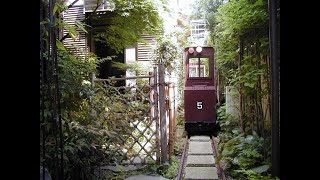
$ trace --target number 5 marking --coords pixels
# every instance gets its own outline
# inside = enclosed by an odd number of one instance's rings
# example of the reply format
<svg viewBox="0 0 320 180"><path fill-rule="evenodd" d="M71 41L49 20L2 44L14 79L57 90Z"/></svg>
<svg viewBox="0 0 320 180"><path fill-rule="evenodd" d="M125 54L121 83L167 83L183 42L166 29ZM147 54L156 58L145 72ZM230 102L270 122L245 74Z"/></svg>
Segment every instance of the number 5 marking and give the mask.
<svg viewBox="0 0 320 180"><path fill-rule="evenodd" d="M203 102L201 101L197 101L197 108L198 110L202 110L203 106Z"/></svg>

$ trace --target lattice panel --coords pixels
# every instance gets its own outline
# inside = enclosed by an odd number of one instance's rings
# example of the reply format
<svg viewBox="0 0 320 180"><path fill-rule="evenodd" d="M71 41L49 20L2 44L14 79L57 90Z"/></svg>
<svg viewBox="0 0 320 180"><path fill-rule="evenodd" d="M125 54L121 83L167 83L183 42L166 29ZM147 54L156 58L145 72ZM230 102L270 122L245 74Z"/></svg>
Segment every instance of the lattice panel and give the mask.
<svg viewBox="0 0 320 180"><path fill-rule="evenodd" d="M118 136L108 143L108 151L112 153L114 162L120 164L145 164L151 161L156 161L159 155L158 152L160 148L158 144L159 131L158 130L159 124L158 109L153 98L159 94L149 85L145 85L143 86L119 87L114 87L110 90L109 97L114 106L121 107L120 109L116 109L112 114L116 118L118 114L121 118L125 118L125 121L118 121L114 120L111 122L114 130Z"/></svg>

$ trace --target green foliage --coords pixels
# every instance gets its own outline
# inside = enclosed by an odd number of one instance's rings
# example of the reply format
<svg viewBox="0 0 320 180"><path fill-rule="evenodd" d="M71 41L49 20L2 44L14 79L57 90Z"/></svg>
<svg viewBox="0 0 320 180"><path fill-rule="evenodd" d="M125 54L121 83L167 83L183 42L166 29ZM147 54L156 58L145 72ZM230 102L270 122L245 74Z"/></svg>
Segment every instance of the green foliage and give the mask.
<svg viewBox="0 0 320 180"><path fill-rule="evenodd" d="M235 34L240 36L244 35L249 32L253 29L257 28L262 27L267 23L268 14L266 10L267 6L266 1L262 0L249 1L245 0L241 0L237 1L233 0L219 7L217 19L220 27L223 27L221 34Z"/></svg>
<svg viewBox="0 0 320 180"><path fill-rule="evenodd" d="M170 165L164 164L161 165L156 163L152 163L148 164L144 172L150 174L155 174L160 175L164 177L169 179L173 179L177 176L179 169L180 164L176 156L173 156L171 160L170 161Z"/></svg>
<svg viewBox="0 0 320 180"><path fill-rule="evenodd" d="M219 149L221 152L221 156L219 162L223 161L229 164L227 168L232 176L233 177L241 179L245 179L249 178L250 179L259 178L263 179L267 177L269 172L270 162L264 160L263 154L264 152L264 144L269 142L260 137L255 133L251 135L245 135L241 133L239 135L239 131L233 131L234 132L231 134L225 132L219 135L220 142L219 140Z"/></svg>
<svg viewBox="0 0 320 180"><path fill-rule="evenodd" d="M184 51L184 47L185 48L189 46L188 41L188 29L183 29L185 30L178 32L180 31L175 32L173 35L177 40L177 44L175 44L177 53L176 56L176 58L173 64L173 71L178 80L178 85L177 83L178 88L178 92L177 96L179 104L179 107L184 107L183 102L184 97L183 94L185 92L183 92L185 81L185 67L183 57L183 53L179 53Z"/></svg>
<svg viewBox="0 0 320 180"><path fill-rule="evenodd" d="M184 128L185 119L184 116L184 106L183 101L179 107L178 106L177 115L177 125Z"/></svg>
<svg viewBox="0 0 320 180"><path fill-rule="evenodd" d="M219 77L219 86L223 87L230 85L237 87L242 99L242 109L241 113L244 132L240 126L240 119L226 114L226 105L221 106L218 110L218 121L221 127L221 131L219 134L218 149L221 155L218 160L224 167L229 175L236 179L270 179L270 134L266 134L265 117L268 115L262 109L262 99L266 100L269 91L268 72L269 67L266 59L269 53L269 29L268 8L266 0L240 0L220 1L196 0L194 18L204 18L209 22L209 26L211 43L215 48L215 57L217 70Z"/></svg>
<svg viewBox="0 0 320 180"><path fill-rule="evenodd" d="M261 0L253 1L241 0L239 1L231 1L220 6L215 14L216 22L213 32L216 47L216 53L217 65L222 75L228 79L232 79L236 77L229 73L229 69L234 69L237 65L237 61L239 54L239 41L245 42L248 46L245 51L249 51L253 46L256 47L256 53L259 52L264 54L262 55L267 55L268 49L266 38L268 37L268 20L267 5L266 1ZM255 54L245 57L245 62L252 62L252 64L260 60L260 54ZM241 74L245 74L245 72L249 72L252 68L251 69L241 70ZM253 83L248 83L251 88Z"/></svg>
<svg viewBox="0 0 320 180"><path fill-rule="evenodd" d="M226 105L224 104L218 108L217 113L218 113L217 122L219 122L220 126L222 131L227 132L231 132L238 124L238 119L229 114L226 113Z"/></svg>
<svg viewBox="0 0 320 180"><path fill-rule="evenodd" d="M96 68L100 61L93 55L86 59L79 58L67 52L61 50L58 57L59 63L59 77L61 96L61 114L63 125L64 147L65 177L68 179L77 177L81 177L83 179L91 179L93 175L91 167L97 166L103 161L108 161L107 154L102 146L112 135L113 132L105 128L101 128L102 119L94 117L92 113L95 108L91 106L93 100L96 95L92 89L90 81L91 75L92 72L96 72ZM50 114L46 118L46 135L47 139L46 144L46 155L49 169L54 173L54 159L58 152L55 151L55 140L50 132L53 130L50 121ZM46 111L49 111L49 105L47 107Z"/></svg>
<svg viewBox="0 0 320 180"><path fill-rule="evenodd" d="M84 123L89 123L88 119L89 115L90 107L90 100L95 92L91 88L91 77L92 73L97 73L97 67L100 62L95 56L91 56L91 57L87 59L77 58L77 57L62 51L59 54L59 67L60 77L61 103L63 118L72 120L70 122L74 120L80 121Z"/></svg>
<svg viewBox="0 0 320 180"><path fill-rule="evenodd" d="M191 16L190 14L191 19L199 19L204 18L209 21L210 26L214 21L210 18L215 17L211 15L216 12L217 12L218 7L223 4L223 0L213 0L215 1L209 0L194 0L192 4L192 9Z"/></svg>
<svg viewBox="0 0 320 180"><path fill-rule="evenodd" d="M168 168L163 174L164 177L169 179L173 179L177 176L179 169L180 164L177 158L175 157L177 156L173 156L170 162L170 166Z"/></svg>
<svg viewBox="0 0 320 180"><path fill-rule="evenodd" d="M238 124L238 120L236 120L231 116L225 113L225 104L218 109L218 120L221 125L221 132L218 136L218 149L220 153L219 159L217 160L219 164L223 166L226 173L236 179L270 179L270 152L271 152L270 145L270 140L259 136L254 132L251 134L247 134L241 133ZM265 159L265 152L268 151L267 157L269 158Z"/></svg>
<svg viewBox="0 0 320 180"><path fill-rule="evenodd" d="M83 31L83 32L87 33L86 29L83 27L85 26L82 22L76 21L75 20L75 25L71 25L64 21L62 21L64 20L59 18L57 19L56 20L56 27L61 28L59 29L64 29L68 31L70 37L74 40L76 40L76 37L77 39L79 35L79 31Z"/></svg>
<svg viewBox="0 0 320 180"><path fill-rule="evenodd" d="M111 60L112 56L105 58L99 58L92 54L87 54L86 58L79 57L72 53L71 49L66 48L60 40L56 39L56 43L58 50L58 72L61 103L61 109L62 129L64 141L64 165L65 179L96 179L95 174L95 167L102 165L102 163L112 163L127 158L124 154L119 153L112 145L125 146L122 139L119 138L118 134L122 134L125 139L133 130L128 124L130 120L136 119L144 115L148 109L145 102L141 96L135 96L132 92L124 91L121 93L112 86L107 86L97 83L92 88L91 79L91 73L97 74L97 68L101 62ZM136 44L142 33L154 34L162 28L161 20L157 11L152 2L148 0L136 0L130 1L116 0L114 15L110 21L110 25L100 35L104 37L104 42L117 51L121 51L125 47ZM41 125L41 132L46 139L41 139L40 143L41 149L40 157L41 162L45 161L48 168L53 179L57 178L56 165L59 156L58 141L55 137L56 133L52 121L57 117L52 117L52 107L48 91L52 89L52 79L48 79L48 81L41 84L45 93L40 92L43 99L44 109L44 113L40 112L44 117L44 121ZM68 35L75 40L79 35L79 31L87 32L87 25L82 22L75 21L75 25L70 25L61 18L61 13L67 9L67 7L64 1L60 1L55 4L53 14L57 15L55 22L55 27L59 29L66 29L69 33ZM41 31L40 36L41 42L47 43L48 29L48 14L44 14L43 21L39 23ZM52 78L51 66L44 55L43 59L46 63L48 68L45 74ZM47 44L43 44L40 54L48 54ZM119 68L127 69L136 67L119 64L114 64ZM124 101L134 97L140 100ZM45 146L45 152L42 152L42 146ZM135 154L134 149L133 152L127 152ZM48 13L48 9L44 12ZM41 158L45 155L45 159Z"/></svg>
<svg viewBox="0 0 320 180"><path fill-rule="evenodd" d="M259 173L256 172L252 170L248 170L242 169L240 170L234 170L238 173L243 174L245 175L245 179L252 180L273 180L271 179L277 180L279 178L272 178L271 175L271 174L266 175L268 176L263 176Z"/></svg>
<svg viewBox="0 0 320 180"><path fill-rule="evenodd" d="M98 37L101 39L117 52L121 52L125 48L129 46L135 46L143 33L153 35L157 33L162 30L162 21L156 8L153 2L149 0L134 0L130 1L122 0L114 0L113 2L115 5L115 9L112 13L114 14L108 21L105 31L98 33Z"/></svg>
<svg viewBox="0 0 320 180"><path fill-rule="evenodd" d="M262 110L262 99L266 99L269 89L269 82L261 79L268 79L268 63L266 63L266 58L268 55L269 50L268 43L268 20L267 1L263 0L256 0L252 1L242 0L237 1L233 0L220 5L217 11L212 13L216 21L211 35L214 39L216 52L215 56L220 80L220 86L231 85L237 87L242 99L241 106L242 104L241 115L241 128L245 131L256 131L259 135L264 127L263 127L266 110ZM232 122L227 120L224 122Z"/></svg>
<svg viewBox="0 0 320 180"><path fill-rule="evenodd" d="M170 40L165 40L161 42L160 42L158 46L155 51L155 55L154 60L156 64L158 64L163 63L165 67L167 73L171 74L174 69L174 63L178 56L178 50L177 46L173 44Z"/></svg>
<svg viewBox="0 0 320 180"><path fill-rule="evenodd" d="M94 179L94 168L106 162L106 164L125 160L126 156L118 152L118 150L108 145L122 145L123 141L118 134L120 134L125 138L133 132L133 128L129 124L130 120L134 120L147 114L148 108L142 95L137 95L132 91L123 90L120 94L118 89L110 85L106 86L97 82L93 88L90 81L91 72L96 72L96 68L101 61L93 55L87 59L79 58L65 51L59 51L59 71L61 98L61 114L63 123L64 149L64 169L66 179L73 179L77 176L83 179ZM59 154L55 149L56 143L51 133L53 129L50 120L49 101L46 101L47 107L45 110L46 118L44 126L46 127L46 154L48 167L51 171L51 174L56 174L54 165L55 157ZM134 149L127 154L136 154Z"/></svg>
<svg viewBox="0 0 320 180"><path fill-rule="evenodd" d="M131 176L137 175L143 173L141 172L146 171L143 168L138 165L137 164L138 171L126 171L124 168L124 166L120 165L117 163L116 162L116 167L121 171L119 172L114 172L110 170L105 170L102 172L101 179L114 180L123 180Z"/></svg>

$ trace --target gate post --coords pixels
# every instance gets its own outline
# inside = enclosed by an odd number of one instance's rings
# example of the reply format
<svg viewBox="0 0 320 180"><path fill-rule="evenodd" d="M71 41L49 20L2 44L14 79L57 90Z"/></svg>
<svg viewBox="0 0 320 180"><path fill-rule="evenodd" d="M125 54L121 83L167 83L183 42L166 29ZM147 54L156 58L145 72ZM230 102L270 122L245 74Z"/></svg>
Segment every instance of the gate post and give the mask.
<svg viewBox="0 0 320 180"><path fill-rule="evenodd" d="M165 84L164 77L165 73L164 68L164 64L160 63L162 64L159 64L159 96L160 114L160 121L161 145L161 163L164 163L168 161L167 154L168 150L167 149L167 134L166 119L166 115L165 92Z"/></svg>
<svg viewBox="0 0 320 180"><path fill-rule="evenodd" d="M167 92L167 109L169 121L169 159L171 162L172 158L172 157L174 153L174 140L173 133L174 129L173 124L174 124L172 114L172 108L171 93L172 83L169 82Z"/></svg>
<svg viewBox="0 0 320 180"><path fill-rule="evenodd" d="M153 80L154 78L153 84L154 94L154 116L156 123L156 143L157 147L156 152L156 158L157 162L160 162L160 150L159 152L160 147L159 130L159 116L158 99L158 84L157 80L158 76L157 72L157 68L155 65L154 70L154 74Z"/></svg>

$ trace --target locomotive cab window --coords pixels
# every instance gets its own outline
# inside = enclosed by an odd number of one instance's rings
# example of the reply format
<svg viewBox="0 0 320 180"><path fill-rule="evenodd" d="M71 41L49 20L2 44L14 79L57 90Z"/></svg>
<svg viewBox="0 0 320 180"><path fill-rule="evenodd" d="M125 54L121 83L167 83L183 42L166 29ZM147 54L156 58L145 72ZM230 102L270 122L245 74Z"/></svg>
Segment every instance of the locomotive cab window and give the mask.
<svg viewBox="0 0 320 180"><path fill-rule="evenodd" d="M190 57L189 60L189 67L188 65L189 71L189 76L187 76L191 78L196 77L210 77L210 73L209 69L210 59L209 57Z"/></svg>

